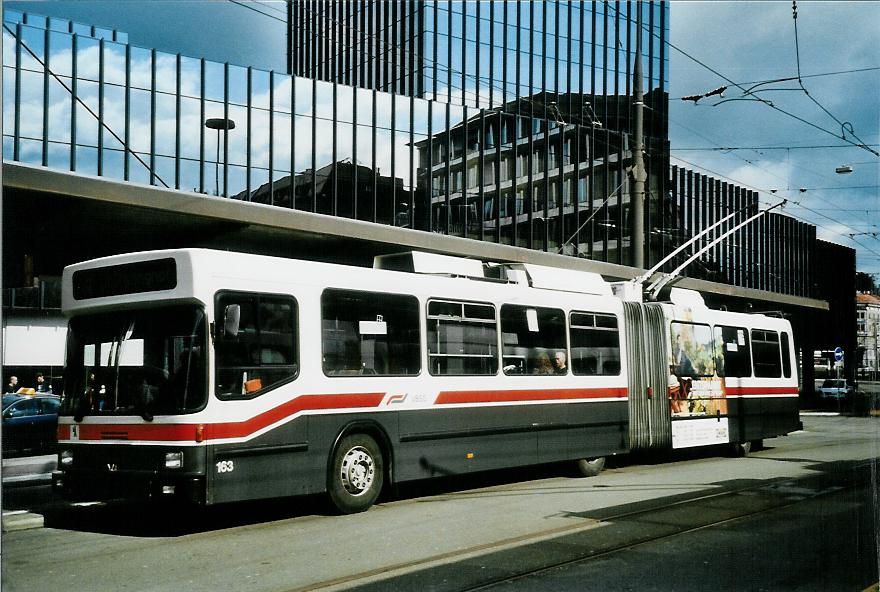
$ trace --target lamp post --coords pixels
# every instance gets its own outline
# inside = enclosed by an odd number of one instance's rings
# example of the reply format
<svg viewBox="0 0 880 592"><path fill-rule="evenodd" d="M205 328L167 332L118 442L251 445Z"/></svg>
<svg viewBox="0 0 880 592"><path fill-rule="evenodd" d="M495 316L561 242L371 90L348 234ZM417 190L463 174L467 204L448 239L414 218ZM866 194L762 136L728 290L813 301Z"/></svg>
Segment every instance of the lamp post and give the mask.
<svg viewBox="0 0 880 592"><path fill-rule="evenodd" d="M642 23L641 3L636 1L636 28L637 32L633 73L633 89L634 123L632 155L633 167L632 171L633 179L633 186L631 207L632 219L631 265L639 270L645 268L645 184L647 176L645 168L643 150L643 114L644 104L641 55Z"/></svg>
<svg viewBox="0 0 880 592"><path fill-rule="evenodd" d="M219 196L219 151L220 131L224 130L224 146L227 146L227 134L229 130L235 129L235 124L234 120L227 118L210 118L205 121L206 127L217 131L216 155L215 164L215 195Z"/></svg>

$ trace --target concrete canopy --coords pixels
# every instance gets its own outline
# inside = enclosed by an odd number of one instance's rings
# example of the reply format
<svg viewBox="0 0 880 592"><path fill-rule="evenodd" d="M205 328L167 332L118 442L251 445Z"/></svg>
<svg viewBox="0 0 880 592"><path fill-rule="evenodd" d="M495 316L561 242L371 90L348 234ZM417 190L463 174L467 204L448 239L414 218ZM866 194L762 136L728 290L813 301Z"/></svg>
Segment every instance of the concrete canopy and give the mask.
<svg viewBox="0 0 880 592"><path fill-rule="evenodd" d="M43 262L40 273L58 275L64 265L90 258L131 251L178 247L205 247L370 266L373 256L411 250L419 250L489 261L523 262L598 273L610 281L635 278L643 271L631 267L492 243L229 199L155 187L13 163L3 163L4 216L4 269L28 251ZM828 302L684 277L675 286L699 290L713 302L716 298L754 301L763 305L828 310ZM21 234L28 239L19 241L18 229L24 227L38 232Z"/></svg>

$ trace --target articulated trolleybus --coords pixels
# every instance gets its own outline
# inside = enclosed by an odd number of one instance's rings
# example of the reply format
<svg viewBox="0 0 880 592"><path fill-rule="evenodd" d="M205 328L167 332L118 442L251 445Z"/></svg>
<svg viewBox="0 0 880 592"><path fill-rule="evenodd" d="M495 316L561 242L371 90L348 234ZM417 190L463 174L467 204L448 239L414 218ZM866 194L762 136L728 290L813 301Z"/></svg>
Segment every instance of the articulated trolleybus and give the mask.
<svg viewBox="0 0 880 592"><path fill-rule="evenodd" d="M634 450L667 449L723 444L739 449L798 428L798 385L790 324L782 318L709 310L698 293L672 288L669 302L628 302L597 274L522 264L492 264L419 252L377 257L373 269L198 249L123 254L70 266L63 275L63 307L70 321L55 486L71 498L180 498L207 504L325 492L341 513L363 511L373 504L386 484L540 463L573 461L586 477L601 470L605 457Z"/></svg>

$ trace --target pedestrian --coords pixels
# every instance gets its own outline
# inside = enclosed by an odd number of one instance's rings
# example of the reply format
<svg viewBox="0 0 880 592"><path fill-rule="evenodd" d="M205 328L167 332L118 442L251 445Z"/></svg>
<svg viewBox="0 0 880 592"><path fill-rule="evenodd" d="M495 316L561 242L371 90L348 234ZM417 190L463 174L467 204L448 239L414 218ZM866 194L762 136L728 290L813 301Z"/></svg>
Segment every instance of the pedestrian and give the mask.
<svg viewBox="0 0 880 592"><path fill-rule="evenodd" d="M52 393L52 388L51 384L47 384L44 377L42 373L37 373L36 378L36 393Z"/></svg>
<svg viewBox="0 0 880 592"><path fill-rule="evenodd" d="M18 384L18 380L17 376L13 375L9 377L9 381L6 387L5 393L15 393L19 388Z"/></svg>

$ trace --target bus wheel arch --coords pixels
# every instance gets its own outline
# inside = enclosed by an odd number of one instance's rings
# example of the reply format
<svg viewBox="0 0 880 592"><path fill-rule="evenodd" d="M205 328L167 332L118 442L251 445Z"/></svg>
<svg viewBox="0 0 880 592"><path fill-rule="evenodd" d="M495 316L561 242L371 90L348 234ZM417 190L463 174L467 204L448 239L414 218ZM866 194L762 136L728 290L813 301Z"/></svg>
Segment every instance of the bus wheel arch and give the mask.
<svg viewBox="0 0 880 592"><path fill-rule="evenodd" d="M379 426L369 422L349 424L337 436L328 458L326 488L333 507L341 513L347 514L365 511L375 503L386 484L391 482L391 448L386 434Z"/></svg>

